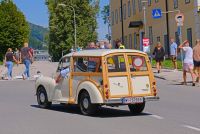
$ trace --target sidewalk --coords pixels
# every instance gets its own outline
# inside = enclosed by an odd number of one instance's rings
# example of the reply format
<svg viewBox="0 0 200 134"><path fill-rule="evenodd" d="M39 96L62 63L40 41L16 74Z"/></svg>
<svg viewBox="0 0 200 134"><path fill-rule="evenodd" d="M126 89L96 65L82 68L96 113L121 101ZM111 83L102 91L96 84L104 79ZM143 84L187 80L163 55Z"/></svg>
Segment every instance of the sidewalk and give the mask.
<svg viewBox="0 0 200 134"><path fill-rule="evenodd" d="M180 83L180 85L182 81L183 83L183 75L182 71L176 71L168 69L162 69L160 73L157 73L157 70L154 68L152 68L153 72L154 72L154 76L157 78L158 78L169 81L177 83ZM187 82L190 82L188 83L192 82L192 79L190 74L188 72L187 74Z"/></svg>
<svg viewBox="0 0 200 134"><path fill-rule="evenodd" d="M58 63L56 62L41 61L37 61L33 63L30 67L31 80L32 79L34 79L34 75L36 75L38 70L39 71L45 76L47 76L51 77L54 73L55 75L56 68L57 70ZM20 76L21 78L25 68L24 65L25 64L20 64L17 66L18 65L14 65L13 70L13 79L16 79L16 77L20 78ZM1 64L0 67L0 72L3 68L5 69Z"/></svg>

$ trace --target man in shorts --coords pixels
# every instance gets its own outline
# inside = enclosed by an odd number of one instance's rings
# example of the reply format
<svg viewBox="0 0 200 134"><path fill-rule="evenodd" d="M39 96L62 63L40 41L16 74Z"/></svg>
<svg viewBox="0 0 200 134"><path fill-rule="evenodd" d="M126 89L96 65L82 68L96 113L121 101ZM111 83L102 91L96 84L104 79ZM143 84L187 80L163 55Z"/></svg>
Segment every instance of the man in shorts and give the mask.
<svg viewBox="0 0 200 134"><path fill-rule="evenodd" d="M175 72L177 69L177 45L173 38L171 38L170 52L170 54L174 68Z"/></svg>
<svg viewBox="0 0 200 134"><path fill-rule="evenodd" d="M197 39L196 41L196 45L193 49L193 53L194 65L194 69L197 76L196 82L199 82L200 76L200 39Z"/></svg>
<svg viewBox="0 0 200 134"><path fill-rule="evenodd" d="M185 55L183 69L183 80L184 80L183 84L186 85L186 73L189 72L191 74L192 80L193 81L192 86L195 86L195 75L193 71L194 67L193 58L193 50L189 45L189 41L187 40L183 42L179 47L181 49L185 52Z"/></svg>

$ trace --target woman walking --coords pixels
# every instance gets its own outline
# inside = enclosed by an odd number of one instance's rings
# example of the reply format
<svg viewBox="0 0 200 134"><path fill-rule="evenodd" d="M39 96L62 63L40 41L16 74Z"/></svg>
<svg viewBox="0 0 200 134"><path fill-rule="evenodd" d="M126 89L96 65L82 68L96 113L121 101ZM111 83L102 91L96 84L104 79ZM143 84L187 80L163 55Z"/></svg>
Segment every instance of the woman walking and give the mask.
<svg viewBox="0 0 200 134"><path fill-rule="evenodd" d="M5 66L7 67L8 71L8 80L11 80L12 79L12 75L13 61L15 61L18 65L18 63L13 53L11 48L8 48L8 49L5 55Z"/></svg>
<svg viewBox="0 0 200 134"><path fill-rule="evenodd" d="M196 45L193 49L193 53L194 65L194 69L197 77L196 82L199 82L200 76L200 39L197 39L196 41Z"/></svg>
<svg viewBox="0 0 200 134"><path fill-rule="evenodd" d="M165 53L164 49L161 44L162 43L158 42L156 47L155 48L153 52L154 57L155 55L156 65L158 73L160 73L161 67L162 67L162 63L164 59Z"/></svg>
<svg viewBox="0 0 200 134"><path fill-rule="evenodd" d="M188 84L186 82L186 76L187 78L186 73L189 72L191 74L192 80L193 81L192 86L195 86L195 75L193 71L194 67L193 58L193 50L189 45L189 41L187 40L183 42L179 47L181 49L185 52L185 55L183 69L183 81L184 79L183 84L184 85Z"/></svg>

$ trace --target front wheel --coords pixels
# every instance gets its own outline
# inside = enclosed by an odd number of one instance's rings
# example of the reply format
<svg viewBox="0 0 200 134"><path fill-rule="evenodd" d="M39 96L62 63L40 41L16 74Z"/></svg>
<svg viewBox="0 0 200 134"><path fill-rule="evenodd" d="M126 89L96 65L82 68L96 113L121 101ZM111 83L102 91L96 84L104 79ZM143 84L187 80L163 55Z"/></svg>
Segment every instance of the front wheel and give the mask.
<svg viewBox="0 0 200 134"><path fill-rule="evenodd" d="M45 87L39 87L37 93L37 99L38 105L42 108L50 108L50 107L52 103L48 101L48 99L46 91L44 88Z"/></svg>
<svg viewBox="0 0 200 134"><path fill-rule="evenodd" d="M91 115L95 114L96 110L97 112L98 106L99 105L93 104L91 102L90 97L88 93L88 92L85 91L80 94L79 105L81 112L83 115Z"/></svg>
<svg viewBox="0 0 200 134"><path fill-rule="evenodd" d="M145 102L138 104L132 104L128 105L129 109L132 114L139 114L144 110L145 106Z"/></svg>

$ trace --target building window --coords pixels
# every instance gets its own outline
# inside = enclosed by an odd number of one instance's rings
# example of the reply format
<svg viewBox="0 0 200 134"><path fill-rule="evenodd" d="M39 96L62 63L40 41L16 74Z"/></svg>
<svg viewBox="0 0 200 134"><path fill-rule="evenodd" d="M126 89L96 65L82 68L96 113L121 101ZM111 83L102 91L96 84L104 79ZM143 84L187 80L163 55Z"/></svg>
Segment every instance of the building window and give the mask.
<svg viewBox="0 0 200 134"><path fill-rule="evenodd" d="M140 0L138 0L138 4L139 12L143 11L142 10L142 1Z"/></svg>
<svg viewBox="0 0 200 134"><path fill-rule="evenodd" d="M177 9L178 7L178 0L174 0L174 9Z"/></svg>
<svg viewBox="0 0 200 134"><path fill-rule="evenodd" d="M123 7L123 17L125 21L126 18L126 4L124 4Z"/></svg>
<svg viewBox="0 0 200 134"><path fill-rule="evenodd" d="M115 21L117 25L118 23L118 10L116 8L115 13Z"/></svg>
<svg viewBox="0 0 200 134"><path fill-rule="evenodd" d="M148 6L151 6L151 0L148 0Z"/></svg>
<svg viewBox="0 0 200 134"><path fill-rule="evenodd" d="M114 25L114 12L111 13L112 21L112 25Z"/></svg>
<svg viewBox="0 0 200 134"><path fill-rule="evenodd" d="M152 26L150 26L149 29L149 34L150 44L153 44L153 35Z"/></svg>
<svg viewBox="0 0 200 134"><path fill-rule="evenodd" d="M155 3L158 3L159 1L160 0L155 0Z"/></svg>
<svg viewBox="0 0 200 134"><path fill-rule="evenodd" d="M132 47L132 34L129 34L129 49L133 48Z"/></svg>
<svg viewBox="0 0 200 134"><path fill-rule="evenodd" d="M136 4L135 0L132 0L132 7L133 15L137 14L136 13Z"/></svg>
<svg viewBox="0 0 200 134"><path fill-rule="evenodd" d="M128 1L128 17L132 16L131 15L131 8L130 1Z"/></svg>
<svg viewBox="0 0 200 134"><path fill-rule="evenodd" d="M160 36L157 37L157 42L160 42Z"/></svg>
<svg viewBox="0 0 200 134"><path fill-rule="evenodd" d="M119 13L120 21L122 21L121 8L119 8Z"/></svg>
<svg viewBox="0 0 200 134"><path fill-rule="evenodd" d="M137 49L137 33L134 33L134 49Z"/></svg>
<svg viewBox="0 0 200 134"><path fill-rule="evenodd" d="M185 0L185 4L191 3L190 2L190 0Z"/></svg>
<svg viewBox="0 0 200 134"><path fill-rule="evenodd" d="M187 38L191 47L192 47L192 28L188 28L187 31Z"/></svg>

